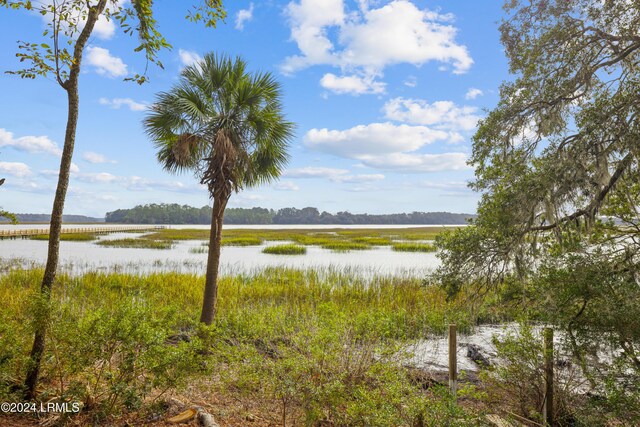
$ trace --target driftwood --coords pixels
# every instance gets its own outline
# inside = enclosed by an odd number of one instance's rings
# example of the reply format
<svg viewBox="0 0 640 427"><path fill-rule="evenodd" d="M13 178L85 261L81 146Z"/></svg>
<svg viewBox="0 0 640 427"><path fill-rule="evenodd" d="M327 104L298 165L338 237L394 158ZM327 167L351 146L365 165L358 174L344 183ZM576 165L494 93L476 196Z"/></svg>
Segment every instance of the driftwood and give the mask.
<svg viewBox="0 0 640 427"><path fill-rule="evenodd" d="M214 417L203 408L200 406L190 406L187 409L175 416L167 419L168 422L174 424L178 424L186 422L196 418L200 426L205 427L220 427L218 423L216 423ZM177 407L182 408L189 406L182 402L172 397L171 402L177 406Z"/></svg>

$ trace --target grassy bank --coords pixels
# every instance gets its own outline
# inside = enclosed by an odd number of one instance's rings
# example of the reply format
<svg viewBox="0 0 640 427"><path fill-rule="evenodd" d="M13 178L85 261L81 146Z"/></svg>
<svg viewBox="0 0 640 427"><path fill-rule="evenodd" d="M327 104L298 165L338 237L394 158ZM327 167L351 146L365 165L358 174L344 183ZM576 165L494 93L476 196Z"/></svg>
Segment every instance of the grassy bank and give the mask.
<svg viewBox="0 0 640 427"><path fill-rule="evenodd" d="M97 239L97 235L93 233L60 233L60 241L92 241ZM48 241L49 239L49 234L43 234L39 235L35 235L30 237L31 240L35 240Z"/></svg>
<svg viewBox="0 0 640 427"><path fill-rule="evenodd" d="M101 246L109 247L124 248L134 248L157 249L170 249L174 246L171 241L163 240L138 239L136 238L124 238L122 239L104 240L100 240L97 244Z"/></svg>
<svg viewBox="0 0 640 427"><path fill-rule="evenodd" d="M256 421L253 425L297 425L411 425L421 418L454 421L461 425L473 425L467 415L436 388L426 392L403 367L398 351L402 342L444 332L447 322L456 321L463 330L475 320L462 303L447 300L441 289L424 286L419 278L393 278L380 276L367 279L330 270L312 271L273 268L258 272L225 277L220 282L218 313L214 326L207 328L197 325L204 281L204 277L172 273L141 275L90 273L80 277L59 276L52 297L52 320L43 373L42 395L84 402L87 409L77 417L93 424L112 425L124 412L134 425L144 424L154 417L165 417L166 406L157 404L171 395L193 402L204 402L221 425L244 425L249 415ZM24 375L34 321L45 307L35 298L43 271L16 269L0 276L0 298L4 305L0 315L0 399L14 401L13 387Z"/></svg>

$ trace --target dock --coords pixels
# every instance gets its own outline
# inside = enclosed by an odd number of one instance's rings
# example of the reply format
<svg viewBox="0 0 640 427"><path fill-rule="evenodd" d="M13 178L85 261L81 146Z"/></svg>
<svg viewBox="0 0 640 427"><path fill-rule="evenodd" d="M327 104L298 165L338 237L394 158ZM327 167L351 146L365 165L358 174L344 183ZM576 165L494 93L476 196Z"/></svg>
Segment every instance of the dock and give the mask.
<svg viewBox="0 0 640 427"><path fill-rule="evenodd" d="M63 227L61 233L64 234L76 234L80 233L103 234L119 232L137 232L154 231L167 228L168 227L163 225L143 226L137 225L139 226L116 226L94 227ZM49 227L45 228L34 228L26 229L4 230L0 230L0 240L7 239L16 239L20 238L25 239L35 235L45 235L49 233Z"/></svg>

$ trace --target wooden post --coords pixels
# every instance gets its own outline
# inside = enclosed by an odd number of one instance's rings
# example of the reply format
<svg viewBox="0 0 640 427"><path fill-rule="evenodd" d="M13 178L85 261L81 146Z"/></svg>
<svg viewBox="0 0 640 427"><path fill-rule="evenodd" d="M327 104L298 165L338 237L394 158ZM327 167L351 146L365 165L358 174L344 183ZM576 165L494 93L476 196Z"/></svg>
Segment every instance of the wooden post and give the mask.
<svg viewBox="0 0 640 427"><path fill-rule="evenodd" d="M449 383L450 391L455 399L457 392L457 343L456 324L450 324L448 332L449 332L448 340L449 344Z"/></svg>
<svg viewBox="0 0 640 427"><path fill-rule="evenodd" d="M544 340L545 380L545 397L543 409L543 415L544 425L550 427L554 426L553 412L554 406L554 359L553 336L553 328L544 328Z"/></svg>

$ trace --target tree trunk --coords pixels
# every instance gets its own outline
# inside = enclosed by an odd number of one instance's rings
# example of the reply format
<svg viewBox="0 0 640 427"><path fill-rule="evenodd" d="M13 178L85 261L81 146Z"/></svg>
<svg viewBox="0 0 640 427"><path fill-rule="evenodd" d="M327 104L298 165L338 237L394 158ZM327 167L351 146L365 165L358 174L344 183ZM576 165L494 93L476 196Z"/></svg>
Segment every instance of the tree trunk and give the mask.
<svg viewBox="0 0 640 427"><path fill-rule="evenodd" d="M64 206L68 186L79 112L79 103L78 82L83 51L99 16L105 8L107 0L101 0L98 4L90 9L87 17L87 21L74 46L74 62L70 69L68 80L62 83L62 87L66 90L68 101L68 112L64 143L57 186L51 215L47 258L44 275L41 285L41 303L47 305L42 313L43 318L36 319L34 340L30 355L30 361L27 368L25 383L25 397L30 400L35 398L42 357L45 347L45 340L47 328L49 321L49 304L51 296L51 292L56 275L59 257L59 246Z"/></svg>
<svg viewBox="0 0 640 427"><path fill-rule="evenodd" d="M215 198L212 211L211 228L209 243L209 249L207 262L205 288L200 322L211 325L216 313L216 307L218 288L218 277L220 260L222 228L225 208L230 196L222 196L224 197Z"/></svg>

